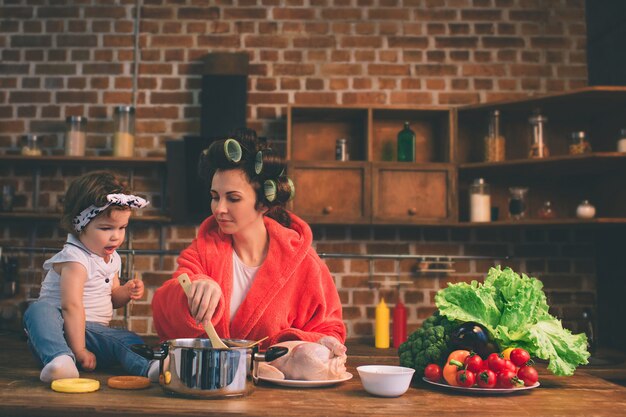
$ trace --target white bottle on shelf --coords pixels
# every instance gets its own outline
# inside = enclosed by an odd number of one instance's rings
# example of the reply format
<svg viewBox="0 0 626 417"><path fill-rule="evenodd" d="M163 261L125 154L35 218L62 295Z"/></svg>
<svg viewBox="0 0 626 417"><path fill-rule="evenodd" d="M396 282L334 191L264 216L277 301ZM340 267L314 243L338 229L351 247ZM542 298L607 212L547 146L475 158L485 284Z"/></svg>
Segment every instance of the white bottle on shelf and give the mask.
<svg viewBox="0 0 626 417"><path fill-rule="evenodd" d="M583 200L578 206L576 212L578 218L583 219L590 219L594 218L596 211L595 207L587 200Z"/></svg>
<svg viewBox="0 0 626 417"><path fill-rule="evenodd" d="M483 178L476 178L470 187L470 222L489 222L491 219L491 210L489 186Z"/></svg>

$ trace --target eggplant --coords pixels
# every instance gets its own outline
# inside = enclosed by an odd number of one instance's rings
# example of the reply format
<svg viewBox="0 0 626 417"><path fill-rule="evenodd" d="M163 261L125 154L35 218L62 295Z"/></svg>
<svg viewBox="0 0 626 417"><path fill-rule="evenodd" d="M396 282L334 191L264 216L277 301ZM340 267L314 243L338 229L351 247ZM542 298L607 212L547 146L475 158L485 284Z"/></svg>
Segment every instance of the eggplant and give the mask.
<svg viewBox="0 0 626 417"><path fill-rule="evenodd" d="M492 338L490 334L486 328L480 324L475 322L465 322L456 328L451 335L450 339L454 348L472 351L478 354L481 358L486 359L491 353L500 352L500 350L497 344Z"/></svg>

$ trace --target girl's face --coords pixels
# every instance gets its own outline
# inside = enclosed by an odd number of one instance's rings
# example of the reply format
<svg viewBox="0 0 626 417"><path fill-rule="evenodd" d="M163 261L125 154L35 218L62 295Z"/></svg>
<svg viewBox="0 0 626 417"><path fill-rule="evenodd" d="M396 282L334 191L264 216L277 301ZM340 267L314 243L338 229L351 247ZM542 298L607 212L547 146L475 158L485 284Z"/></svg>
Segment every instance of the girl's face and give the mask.
<svg viewBox="0 0 626 417"><path fill-rule="evenodd" d="M211 196L211 208L214 215L222 232L226 234L235 234L258 222L263 222L262 216L266 210L265 208L256 209L256 194L252 186L248 181L243 171L238 169L231 170L218 170L215 174L212 181Z"/></svg>
<svg viewBox="0 0 626 417"><path fill-rule="evenodd" d="M79 236L80 241L92 252L100 256L108 263L112 254L124 241L126 229L130 218L131 209L121 210L113 209L106 213L102 213L90 221Z"/></svg>

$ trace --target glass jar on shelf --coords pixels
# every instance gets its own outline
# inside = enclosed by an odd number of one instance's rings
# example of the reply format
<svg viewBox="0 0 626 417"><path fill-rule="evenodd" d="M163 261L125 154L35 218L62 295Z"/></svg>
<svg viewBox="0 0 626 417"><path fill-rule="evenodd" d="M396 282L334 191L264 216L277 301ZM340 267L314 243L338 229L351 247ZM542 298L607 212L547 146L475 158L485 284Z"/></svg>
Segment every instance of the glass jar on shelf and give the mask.
<svg viewBox="0 0 626 417"><path fill-rule="evenodd" d="M483 178L477 178L470 186L469 192L470 198L470 222L489 222L491 219L491 202L489 186Z"/></svg>
<svg viewBox="0 0 626 417"><path fill-rule="evenodd" d="M70 116L66 118L66 130L65 151L65 155L70 156L85 156L86 138L86 127L88 120L87 118L80 116Z"/></svg>
<svg viewBox="0 0 626 417"><path fill-rule="evenodd" d="M545 201L544 201L537 214L540 219L553 219L557 216L553 208L551 201L547 200Z"/></svg>
<svg viewBox="0 0 626 417"><path fill-rule="evenodd" d="M533 126L533 134L531 147L529 153L529 158L544 158L549 156L549 150L545 142L544 133L544 124L548 121L547 117L543 116L539 112L535 112L529 119L529 123Z"/></svg>
<svg viewBox="0 0 626 417"><path fill-rule="evenodd" d="M135 135L135 109L131 106L116 106L114 114L114 120L115 124L114 128L113 147L113 155L117 157L134 157Z"/></svg>
<svg viewBox="0 0 626 417"><path fill-rule="evenodd" d="M22 144L21 154L25 156L42 156L42 151L40 145L39 136L31 134L29 134L22 137Z"/></svg>
<svg viewBox="0 0 626 417"><path fill-rule="evenodd" d="M589 201L590 200L583 200L578 206L576 210L576 214L578 218L583 219L591 219L595 217L596 211L595 206L592 205Z"/></svg>
<svg viewBox="0 0 626 417"><path fill-rule="evenodd" d="M592 151L591 146L587 139L584 131L577 131L570 134L569 154L572 155L589 153Z"/></svg>
<svg viewBox="0 0 626 417"><path fill-rule="evenodd" d="M620 152L626 153L626 128L624 128L620 130L620 137L617 144L617 151Z"/></svg>
<svg viewBox="0 0 626 417"><path fill-rule="evenodd" d="M505 138L500 135L500 118L499 120L500 113L497 109L490 113L489 127L487 136L484 139L484 160L487 162L505 161Z"/></svg>
<svg viewBox="0 0 626 417"><path fill-rule="evenodd" d="M525 218L527 214L528 209L527 198L528 188L524 187L509 187L509 202L508 206L509 210L509 216L511 219L518 220Z"/></svg>

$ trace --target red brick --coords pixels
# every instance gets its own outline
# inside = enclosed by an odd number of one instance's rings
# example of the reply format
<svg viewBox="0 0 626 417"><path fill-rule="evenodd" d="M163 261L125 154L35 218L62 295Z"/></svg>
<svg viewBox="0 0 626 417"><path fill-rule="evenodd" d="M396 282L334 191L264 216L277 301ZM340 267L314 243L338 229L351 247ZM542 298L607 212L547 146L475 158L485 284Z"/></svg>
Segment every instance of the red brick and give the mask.
<svg viewBox="0 0 626 417"><path fill-rule="evenodd" d="M370 75L396 76L403 76L410 75L410 66L408 65L377 64L370 64L367 68L367 73Z"/></svg>
<svg viewBox="0 0 626 417"><path fill-rule="evenodd" d="M433 104L433 97L431 93L425 92L392 92L390 98L391 104L399 104L420 105Z"/></svg>
<svg viewBox="0 0 626 417"><path fill-rule="evenodd" d="M380 37L370 36L346 36L340 38L340 47L345 48L378 48L382 47L382 40Z"/></svg>
<svg viewBox="0 0 626 417"><path fill-rule="evenodd" d="M458 14L456 10L452 9L420 9L415 9L415 19L419 21L428 21L426 22L439 21L449 22L453 21L458 20Z"/></svg>
<svg viewBox="0 0 626 417"><path fill-rule="evenodd" d="M293 46L296 48L334 48L336 44L336 38L332 36L308 36L306 37L297 37L293 38Z"/></svg>
<svg viewBox="0 0 626 417"><path fill-rule="evenodd" d="M523 38L519 37L509 37L500 36L496 37L483 37L481 38L483 46L487 48L497 48L501 49L508 48L521 48L525 47L525 42Z"/></svg>
<svg viewBox="0 0 626 417"><path fill-rule="evenodd" d="M251 19L259 20L263 20L267 19L267 9L263 8L223 8L223 15L224 19L228 20Z"/></svg>
<svg viewBox="0 0 626 417"><path fill-rule="evenodd" d="M294 104L312 104L316 105L329 104L337 104L337 94L330 92L296 92L294 98Z"/></svg>
<svg viewBox="0 0 626 417"><path fill-rule="evenodd" d="M457 75L458 67L453 65L426 64L420 64L414 66L415 70L415 75L424 77L433 76L438 76L440 77Z"/></svg>
<svg viewBox="0 0 626 417"><path fill-rule="evenodd" d="M406 19L407 15L407 11L401 8L390 8L386 9L382 8L375 8L367 10L367 19L374 20L392 20L401 21Z"/></svg>
<svg viewBox="0 0 626 417"><path fill-rule="evenodd" d="M123 74L123 67L121 64L111 63L106 64L102 63L97 64L83 64L83 75L101 74L112 75L119 74Z"/></svg>
<svg viewBox="0 0 626 417"><path fill-rule="evenodd" d="M493 9L489 10L485 9L481 10L473 10L467 9L465 10L461 10L461 19L464 21L478 21L483 20L491 22L502 21L502 11Z"/></svg>
<svg viewBox="0 0 626 417"><path fill-rule="evenodd" d="M169 92L165 93L159 92L151 92L151 104L185 104L193 102L193 94L190 92Z"/></svg>
<svg viewBox="0 0 626 417"><path fill-rule="evenodd" d="M183 20L215 20L220 18L220 7L181 7L177 9L177 15L178 19Z"/></svg>
<svg viewBox="0 0 626 417"><path fill-rule="evenodd" d="M131 47L135 44L132 36L124 35L104 35L103 38L103 46L108 47Z"/></svg>
<svg viewBox="0 0 626 417"><path fill-rule="evenodd" d="M282 8L278 7L272 9L272 18L280 20L312 20L315 16L315 9L311 8Z"/></svg>
<svg viewBox="0 0 626 417"><path fill-rule="evenodd" d="M325 8L321 10L321 18L325 20L350 20L359 21L363 20L362 17L362 9L358 8L343 8L334 7L330 8Z"/></svg>
<svg viewBox="0 0 626 417"><path fill-rule="evenodd" d="M446 33L446 25L442 23L430 23L425 27L427 28L426 33L430 37L437 35L445 35Z"/></svg>
<svg viewBox="0 0 626 417"><path fill-rule="evenodd" d="M199 47L203 46L205 47L218 48L216 47L225 48L239 48L241 44L240 36L228 35L206 35L204 36L198 36L196 40Z"/></svg>
<svg viewBox="0 0 626 417"><path fill-rule="evenodd" d="M545 65L533 65L529 64L525 65L517 64L510 67L511 76L518 77L526 77L530 76L537 77L550 77L554 75L552 67Z"/></svg>
<svg viewBox="0 0 626 417"><path fill-rule="evenodd" d="M490 76L495 77L506 76L506 68L502 65L472 65L466 64L462 66L462 75L468 77L483 77Z"/></svg>
<svg viewBox="0 0 626 417"><path fill-rule="evenodd" d="M47 35L15 35L11 37L11 47L17 48L40 47L50 47L52 44L52 37Z"/></svg>
<svg viewBox="0 0 626 417"><path fill-rule="evenodd" d="M390 48L415 49L423 49L428 47L428 38L423 36L403 36L401 37L395 36L393 37L389 37L387 41Z"/></svg>
<svg viewBox="0 0 626 417"><path fill-rule="evenodd" d="M298 76L313 75L315 71L315 66L310 64L277 64L273 66L274 70L274 75L279 76L285 75L288 76Z"/></svg>
<svg viewBox="0 0 626 417"><path fill-rule="evenodd" d="M10 91L8 103L50 103L51 94L50 92L42 91Z"/></svg>
<svg viewBox="0 0 626 417"><path fill-rule="evenodd" d="M440 36L435 38L435 48L475 48L478 46L478 42L479 38L470 36L446 37Z"/></svg>
<svg viewBox="0 0 626 417"><path fill-rule="evenodd" d="M283 78L281 79L280 80L280 89L283 90L297 90L301 88L300 83L300 79L296 78Z"/></svg>

